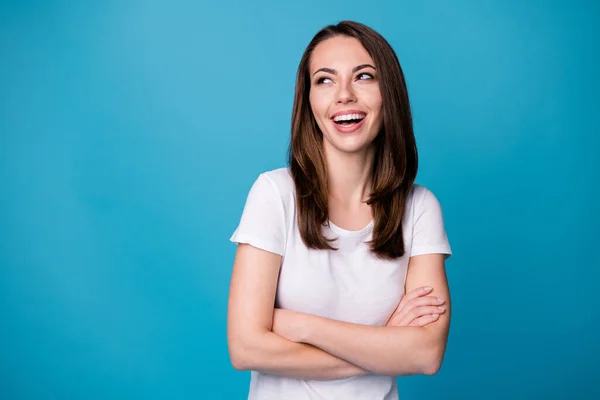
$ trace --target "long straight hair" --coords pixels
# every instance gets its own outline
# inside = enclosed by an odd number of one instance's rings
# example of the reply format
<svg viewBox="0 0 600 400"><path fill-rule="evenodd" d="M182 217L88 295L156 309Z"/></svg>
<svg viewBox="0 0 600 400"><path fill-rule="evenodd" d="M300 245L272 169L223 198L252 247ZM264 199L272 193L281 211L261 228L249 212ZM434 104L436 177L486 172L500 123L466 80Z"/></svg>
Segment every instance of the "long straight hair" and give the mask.
<svg viewBox="0 0 600 400"><path fill-rule="evenodd" d="M296 190L297 214L299 230L304 243L308 248L337 250L329 243L334 240L325 237L322 228L328 221L328 200L327 171L323 149L323 137L312 112L309 100L310 84L309 68L310 58L316 46L326 40L336 36L355 37L374 60L379 76L379 85L382 97L382 128L374 140L375 154L371 172L372 185L367 204L371 206L374 222L372 239L369 243L371 251L381 259L395 259L405 254L402 226L407 197L413 185L418 170L418 157L407 90L404 75L394 50L380 34L365 25L351 21L343 21L338 24L327 26L317 33L307 47L301 59L297 73L292 117L291 136L288 152L288 162Z"/></svg>

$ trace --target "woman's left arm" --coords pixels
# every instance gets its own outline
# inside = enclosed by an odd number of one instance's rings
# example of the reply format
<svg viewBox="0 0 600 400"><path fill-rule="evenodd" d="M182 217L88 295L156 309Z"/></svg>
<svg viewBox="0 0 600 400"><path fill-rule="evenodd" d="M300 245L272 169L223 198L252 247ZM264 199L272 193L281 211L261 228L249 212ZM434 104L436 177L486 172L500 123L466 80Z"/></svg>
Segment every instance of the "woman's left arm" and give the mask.
<svg viewBox="0 0 600 400"><path fill-rule="evenodd" d="M420 286L429 286L433 288L430 294L444 299L446 310L436 321L424 326L374 326L349 323L291 311L283 310L274 317L274 332L294 341L310 344L371 372L384 375L397 376L419 374L434 375L440 369L446 348L450 322L450 294L446 274L443 254L428 254L410 257L405 287L406 293Z"/></svg>

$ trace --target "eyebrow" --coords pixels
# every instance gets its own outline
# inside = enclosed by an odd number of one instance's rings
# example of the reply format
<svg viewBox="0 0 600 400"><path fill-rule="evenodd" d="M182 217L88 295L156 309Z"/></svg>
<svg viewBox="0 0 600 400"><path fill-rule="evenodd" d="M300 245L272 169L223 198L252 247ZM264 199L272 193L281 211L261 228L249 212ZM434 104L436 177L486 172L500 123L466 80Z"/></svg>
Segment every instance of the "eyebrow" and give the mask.
<svg viewBox="0 0 600 400"><path fill-rule="evenodd" d="M329 73L335 75L337 75L337 71L334 69L324 67L317 70L313 75L313 77L316 73L320 72L324 72ZM370 67L371 68L376 69L375 67L369 64L362 64L357 66L352 69L352 73L354 73L362 69Z"/></svg>

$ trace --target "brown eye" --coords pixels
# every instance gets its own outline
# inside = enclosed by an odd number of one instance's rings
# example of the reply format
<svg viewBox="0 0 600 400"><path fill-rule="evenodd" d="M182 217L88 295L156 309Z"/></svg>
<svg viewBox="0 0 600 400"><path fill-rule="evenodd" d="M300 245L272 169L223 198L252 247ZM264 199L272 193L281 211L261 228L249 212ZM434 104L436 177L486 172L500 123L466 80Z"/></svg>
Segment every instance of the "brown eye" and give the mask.
<svg viewBox="0 0 600 400"><path fill-rule="evenodd" d="M318 84L327 83L331 82L332 81L328 78L326 77L322 77L318 79L316 83ZM325 82L328 81L330 82Z"/></svg>
<svg viewBox="0 0 600 400"><path fill-rule="evenodd" d="M365 80L374 79L373 75L372 75L368 73L362 73L358 75L358 79L361 80Z"/></svg>

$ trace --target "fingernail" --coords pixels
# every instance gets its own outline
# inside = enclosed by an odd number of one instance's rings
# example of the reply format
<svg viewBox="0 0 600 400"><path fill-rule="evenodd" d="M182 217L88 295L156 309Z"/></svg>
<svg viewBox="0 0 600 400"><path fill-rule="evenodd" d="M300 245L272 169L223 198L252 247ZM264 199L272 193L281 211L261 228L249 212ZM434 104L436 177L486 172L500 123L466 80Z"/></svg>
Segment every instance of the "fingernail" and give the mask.
<svg viewBox="0 0 600 400"><path fill-rule="evenodd" d="M431 315L435 318L438 318L439 316L439 314L433 314Z"/></svg>
<svg viewBox="0 0 600 400"><path fill-rule="evenodd" d="M444 299L438 297L437 300L439 303L443 303L444 301Z"/></svg>
<svg viewBox="0 0 600 400"><path fill-rule="evenodd" d="M433 289L430 287L425 287L424 290L424 291L428 292L426 291L429 291Z"/></svg>
<svg viewBox="0 0 600 400"><path fill-rule="evenodd" d="M445 306L438 306L438 309L443 310L445 310Z"/></svg>

